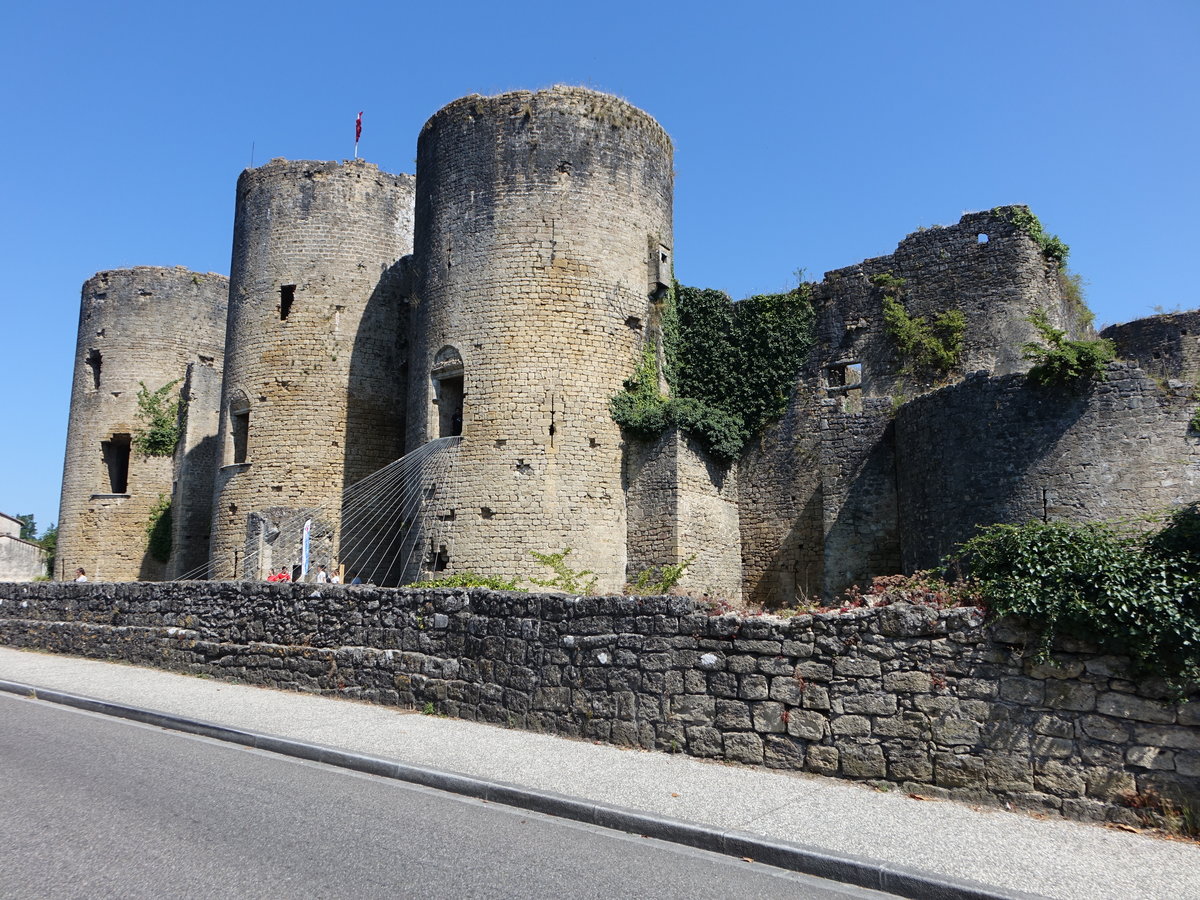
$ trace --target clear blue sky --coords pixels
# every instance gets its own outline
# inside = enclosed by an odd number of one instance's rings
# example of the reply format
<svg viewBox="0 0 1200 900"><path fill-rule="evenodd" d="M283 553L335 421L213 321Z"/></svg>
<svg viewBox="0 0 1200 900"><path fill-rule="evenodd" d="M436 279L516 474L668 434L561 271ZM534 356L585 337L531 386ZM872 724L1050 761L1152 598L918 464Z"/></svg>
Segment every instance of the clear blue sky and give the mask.
<svg viewBox="0 0 1200 900"><path fill-rule="evenodd" d="M389 171L412 172L419 127L439 107L462 95L574 82L620 95L659 118L676 143L675 272L683 283L722 288L736 297L790 287L798 267L810 276L888 252L918 226L952 223L965 211L1025 202L1072 247L1070 263L1084 278L1099 322L1119 322L1166 309L1196 307L1200 66L1200 4L1194 0L1058 0L733 3L665 2L310 3L46 2L9 5L0 35L0 112L5 132L0 180L0 256L4 322L0 406L0 512L35 514L41 527L56 520L81 282L99 270L145 264L228 273L235 181L242 167L274 157L332 159L352 156L354 115L365 109L361 155Z"/></svg>

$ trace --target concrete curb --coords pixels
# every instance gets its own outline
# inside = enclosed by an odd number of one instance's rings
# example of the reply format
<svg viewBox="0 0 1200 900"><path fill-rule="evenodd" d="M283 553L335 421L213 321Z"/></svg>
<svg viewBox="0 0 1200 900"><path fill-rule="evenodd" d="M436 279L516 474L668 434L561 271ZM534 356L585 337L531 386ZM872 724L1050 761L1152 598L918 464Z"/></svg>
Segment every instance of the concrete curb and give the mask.
<svg viewBox="0 0 1200 900"><path fill-rule="evenodd" d="M736 830L725 830L654 814L449 772L445 772L318 745L0 679L0 691L83 710L392 779L509 806L671 842L724 855L744 857L779 868L919 900L1034 900L1042 895L1009 891L895 864L779 840Z"/></svg>

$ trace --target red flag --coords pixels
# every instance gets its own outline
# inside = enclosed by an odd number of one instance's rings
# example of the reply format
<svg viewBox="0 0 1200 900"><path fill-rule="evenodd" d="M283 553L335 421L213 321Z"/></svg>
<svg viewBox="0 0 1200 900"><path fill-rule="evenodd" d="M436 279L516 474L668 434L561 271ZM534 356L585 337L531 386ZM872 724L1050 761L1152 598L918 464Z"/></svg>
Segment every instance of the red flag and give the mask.
<svg viewBox="0 0 1200 900"><path fill-rule="evenodd" d="M358 143L361 137L362 127L362 120L363 112L360 110L356 119L356 133L355 142Z"/></svg>

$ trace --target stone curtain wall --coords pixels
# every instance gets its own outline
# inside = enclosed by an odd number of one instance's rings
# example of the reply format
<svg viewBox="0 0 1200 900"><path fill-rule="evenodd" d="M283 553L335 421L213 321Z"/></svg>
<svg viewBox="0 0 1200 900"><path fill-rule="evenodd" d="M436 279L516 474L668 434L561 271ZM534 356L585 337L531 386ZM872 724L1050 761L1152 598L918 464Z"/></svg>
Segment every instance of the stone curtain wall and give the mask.
<svg viewBox="0 0 1200 900"><path fill-rule="evenodd" d="M101 658L113 658L255 683L433 709L443 714L570 736L855 779L892 781L923 795L1003 802L1083 819L1137 821L1122 795L1153 790L1200 804L1200 694L1182 705L1162 702L1152 685L1126 680L1121 660L1068 646L1055 667L1037 665L1022 657L1024 634L1008 626L986 627L977 609L934 611L904 605L788 619L708 615L689 598L575 597L452 591L410 592L371 588L219 583L0 585L0 642Z"/></svg>
<svg viewBox="0 0 1200 900"><path fill-rule="evenodd" d="M1158 382L1129 362L1110 363L1106 380L1076 390L1035 386L1021 375L989 379L978 375L915 400L898 411L895 421L898 494L905 571L932 566L973 534L977 523L1043 521L1094 521L1156 513L1194 501L1200 494L1200 442L1188 423L1196 408L1192 384Z"/></svg>

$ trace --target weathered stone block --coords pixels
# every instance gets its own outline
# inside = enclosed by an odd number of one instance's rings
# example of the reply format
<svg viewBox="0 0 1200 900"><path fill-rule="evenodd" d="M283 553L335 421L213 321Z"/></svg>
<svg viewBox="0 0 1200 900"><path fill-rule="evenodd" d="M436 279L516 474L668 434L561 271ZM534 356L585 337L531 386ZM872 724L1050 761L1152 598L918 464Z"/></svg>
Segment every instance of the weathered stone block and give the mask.
<svg viewBox="0 0 1200 900"><path fill-rule="evenodd" d="M1093 768L1085 771L1086 793L1090 797L1108 802L1120 799L1122 795L1136 791L1136 782L1133 775L1109 768Z"/></svg>
<svg viewBox="0 0 1200 900"><path fill-rule="evenodd" d="M828 746L811 746L807 748L806 761L806 767L809 771L825 775L833 775L838 771L839 759L839 752L837 748Z"/></svg>
<svg viewBox="0 0 1200 900"><path fill-rule="evenodd" d="M712 723L715 712L715 699L706 695L678 695L670 698L672 716L678 721L685 724L704 725Z"/></svg>
<svg viewBox="0 0 1200 900"><path fill-rule="evenodd" d="M1176 715L1175 709L1169 704L1154 700L1145 699L1128 694L1115 692L1107 692L1097 697L1096 712L1121 718L1154 723L1171 723L1175 721Z"/></svg>
<svg viewBox="0 0 1200 900"><path fill-rule="evenodd" d="M1081 725L1084 734L1095 740L1113 743L1124 743L1128 741L1130 736L1129 726L1119 720L1096 715L1090 715L1082 718Z"/></svg>
<svg viewBox="0 0 1200 900"><path fill-rule="evenodd" d="M752 764L758 764L764 762L764 750L761 738L757 734L740 732L724 735L724 752L726 760Z"/></svg>
<svg viewBox="0 0 1200 900"><path fill-rule="evenodd" d="M838 675L849 677L877 676L881 674L880 664L877 660L866 658L840 657L834 660L834 672Z"/></svg>
<svg viewBox="0 0 1200 900"><path fill-rule="evenodd" d="M858 744L846 742L839 742L838 747L842 773L851 777L865 778L880 777L886 775L887 768L882 748L875 744Z"/></svg>
<svg viewBox="0 0 1200 900"><path fill-rule="evenodd" d="M828 730L828 719L820 713L793 709L788 712L787 731L793 737L811 741L821 740L826 734Z"/></svg>
<svg viewBox="0 0 1200 900"><path fill-rule="evenodd" d="M869 719L864 716L850 715L835 717L831 722L831 730L835 735L844 736L865 736L871 734L871 724Z"/></svg>
<svg viewBox="0 0 1200 900"><path fill-rule="evenodd" d="M830 701L828 689L818 685L809 684L804 686L803 695L803 704L806 709L830 710Z"/></svg>
<svg viewBox="0 0 1200 900"><path fill-rule="evenodd" d="M1077 711L1089 711L1095 708L1097 691L1093 686L1070 681L1047 681L1044 704L1053 708Z"/></svg>
<svg viewBox="0 0 1200 900"><path fill-rule="evenodd" d="M1032 678L1043 679L1072 679L1077 678L1083 673L1083 662L1076 660L1057 660L1047 663L1037 663L1031 660L1027 660L1024 667L1025 673Z"/></svg>
<svg viewBox="0 0 1200 900"><path fill-rule="evenodd" d="M797 664L794 671L795 677L808 681L823 682L827 682L831 680L833 676L833 668L826 664L808 661Z"/></svg>
<svg viewBox="0 0 1200 900"><path fill-rule="evenodd" d="M973 756L959 755L948 753L934 753L934 780L936 784L949 788L975 788L986 785L986 777L983 760Z"/></svg>
<svg viewBox="0 0 1200 900"><path fill-rule="evenodd" d="M1188 750L1200 750L1200 730L1182 727L1150 725L1137 725L1134 729L1134 740L1139 743Z"/></svg>
<svg viewBox="0 0 1200 900"><path fill-rule="evenodd" d="M769 695L769 686L766 678L761 675L754 674L739 676L739 698L746 700L765 700Z"/></svg>
<svg viewBox="0 0 1200 900"><path fill-rule="evenodd" d="M1034 781L1037 790L1062 797L1079 797L1085 792L1086 785L1077 768L1054 760L1036 762Z"/></svg>
<svg viewBox="0 0 1200 900"><path fill-rule="evenodd" d="M773 702L761 702L750 705L755 731L761 733L783 733L786 729L786 725L783 719L784 707L781 703Z"/></svg>
<svg viewBox="0 0 1200 900"><path fill-rule="evenodd" d="M800 705L803 695L800 685L790 673L791 668L789 667L789 674L776 676L771 679L769 695L771 699L793 706Z"/></svg>
<svg viewBox="0 0 1200 900"><path fill-rule="evenodd" d="M1034 786L1033 768L1028 758L1019 756L997 756L984 759L984 771L988 788L993 791L1011 792L1032 790Z"/></svg>
<svg viewBox="0 0 1200 900"><path fill-rule="evenodd" d="M928 693L932 688L932 681L928 673L907 671L884 674L883 680L884 688L889 691L901 693Z"/></svg>
<svg viewBox="0 0 1200 900"><path fill-rule="evenodd" d="M789 737L771 734L764 738L764 763L769 768L793 770L800 770L804 767L805 755L805 744Z"/></svg>
<svg viewBox="0 0 1200 900"><path fill-rule="evenodd" d="M972 746L978 742L980 734L980 724L974 720L955 717L940 717L934 719L931 723L933 739L937 744L944 746Z"/></svg>
<svg viewBox="0 0 1200 900"><path fill-rule="evenodd" d="M1125 756L1126 762L1131 766L1148 769L1171 771L1175 770L1175 752L1157 747L1136 745L1127 749Z"/></svg>
<svg viewBox="0 0 1200 900"><path fill-rule="evenodd" d="M897 705L896 696L889 694L862 694L847 696L842 700L844 713L855 714L888 716L897 712Z"/></svg>
<svg viewBox="0 0 1200 900"><path fill-rule="evenodd" d="M1075 727L1072 721L1055 715L1045 714L1037 716L1031 729L1038 734L1064 738L1072 738L1075 734Z"/></svg>
<svg viewBox="0 0 1200 900"><path fill-rule="evenodd" d="M1034 756L1040 758L1064 758L1070 756L1074 749L1074 741L1069 739L1039 736L1033 739L1031 743L1031 751Z"/></svg>
<svg viewBox="0 0 1200 900"><path fill-rule="evenodd" d="M715 705L715 726L723 731L736 730L750 730L752 726L749 704L734 700L716 700Z"/></svg>
<svg viewBox="0 0 1200 900"><path fill-rule="evenodd" d="M930 754L910 747L885 748L887 760L888 777L892 780L925 782L931 780L933 776L933 764Z"/></svg>
<svg viewBox="0 0 1200 900"><path fill-rule="evenodd" d="M1044 682L1028 678L1014 677L1006 677L1000 681L1000 697L1007 701L1027 706L1037 706L1043 704L1045 687Z"/></svg>
<svg viewBox="0 0 1200 900"><path fill-rule="evenodd" d="M692 755L711 758L720 758L724 755L723 737L719 729L702 726L692 726L685 729L688 752Z"/></svg>

